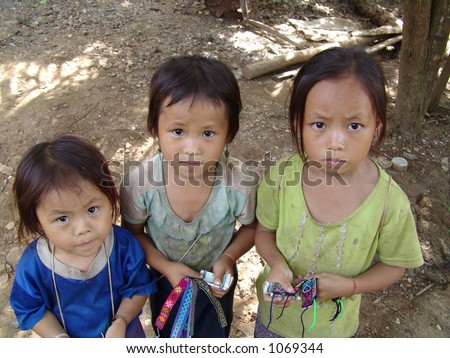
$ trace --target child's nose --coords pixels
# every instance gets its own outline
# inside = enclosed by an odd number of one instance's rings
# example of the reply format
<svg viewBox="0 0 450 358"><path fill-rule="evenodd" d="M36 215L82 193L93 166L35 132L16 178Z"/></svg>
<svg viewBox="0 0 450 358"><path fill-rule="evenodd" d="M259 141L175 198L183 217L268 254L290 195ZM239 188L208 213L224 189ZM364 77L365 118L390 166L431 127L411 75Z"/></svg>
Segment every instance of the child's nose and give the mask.
<svg viewBox="0 0 450 358"><path fill-rule="evenodd" d="M200 145L198 141L194 138L189 137L191 138L186 138L183 144L183 150L184 154L199 154L200 149Z"/></svg>
<svg viewBox="0 0 450 358"><path fill-rule="evenodd" d="M331 130L328 138L327 149L332 150L340 150L344 149L345 145L345 135L344 131L340 130Z"/></svg>
<svg viewBox="0 0 450 358"><path fill-rule="evenodd" d="M83 218L78 218L75 225L75 234L78 235L83 235L89 232L90 232L89 224L88 223L87 219Z"/></svg>

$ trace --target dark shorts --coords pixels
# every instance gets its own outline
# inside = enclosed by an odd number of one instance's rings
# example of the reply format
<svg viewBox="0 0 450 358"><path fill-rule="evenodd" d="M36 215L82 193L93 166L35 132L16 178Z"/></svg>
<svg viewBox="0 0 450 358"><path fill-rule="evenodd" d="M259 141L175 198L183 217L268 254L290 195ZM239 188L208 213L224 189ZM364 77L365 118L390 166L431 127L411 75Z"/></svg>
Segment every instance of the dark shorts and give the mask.
<svg viewBox="0 0 450 358"><path fill-rule="evenodd" d="M195 306L193 338L229 338L231 325L233 317L233 301L236 284L238 280L237 269L235 265L234 270L234 278L232 286L225 296L218 299L221 305L228 324L226 327L222 328L215 308L207 296L202 290L198 290ZM158 292L150 296L150 305L152 316L152 322L153 328L157 337L165 338L169 338L172 327L180 304L180 300L175 304L163 329L158 332L155 327L155 323L158 316L165 301L173 289L169 281L164 276L157 281ZM158 271L152 270L156 278L162 276Z"/></svg>
<svg viewBox="0 0 450 358"><path fill-rule="evenodd" d="M254 338L285 338L272 332L262 323L260 316L260 314L258 313L254 331Z"/></svg>
<svg viewBox="0 0 450 358"><path fill-rule="evenodd" d="M126 338L146 338L146 335L142 325L139 317L137 317L131 321L127 328L126 333Z"/></svg>

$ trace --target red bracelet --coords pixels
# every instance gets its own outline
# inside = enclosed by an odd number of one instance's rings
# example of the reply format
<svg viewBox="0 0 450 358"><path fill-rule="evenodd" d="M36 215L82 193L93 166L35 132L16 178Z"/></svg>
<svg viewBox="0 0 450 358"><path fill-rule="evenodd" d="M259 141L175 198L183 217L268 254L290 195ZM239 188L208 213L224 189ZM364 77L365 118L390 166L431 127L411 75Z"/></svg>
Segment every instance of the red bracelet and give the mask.
<svg viewBox="0 0 450 358"><path fill-rule="evenodd" d="M356 295L358 290L358 285L356 280L352 278L351 278L353 282L353 291L352 295Z"/></svg>

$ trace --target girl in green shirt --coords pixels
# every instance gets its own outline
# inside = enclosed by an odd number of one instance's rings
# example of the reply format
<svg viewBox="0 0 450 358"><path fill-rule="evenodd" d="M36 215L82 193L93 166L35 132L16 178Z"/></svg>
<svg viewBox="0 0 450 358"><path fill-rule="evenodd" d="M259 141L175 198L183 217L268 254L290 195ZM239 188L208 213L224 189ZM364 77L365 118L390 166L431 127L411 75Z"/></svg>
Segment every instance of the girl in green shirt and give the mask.
<svg viewBox="0 0 450 358"><path fill-rule="evenodd" d="M257 282L259 305L254 337L349 337L355 334L358 327L361 294L386 288L403 276L405 269L421 266L423 260L409 201L404 192L368 155L371 148L378 148L385 136L387 105L384 76L381 68L371 56L359 49L332 48L311 58L301 69L294 80L289 111L291 134L299 154L281 160L270 170L258 190L256 215L259 223L256 230L255 245L266 265ZM315 305L305 309L294 297L271 296L263 292L264 283L279 282L289 294L294 294L293 280L317 278L317 287Z"/></svg>

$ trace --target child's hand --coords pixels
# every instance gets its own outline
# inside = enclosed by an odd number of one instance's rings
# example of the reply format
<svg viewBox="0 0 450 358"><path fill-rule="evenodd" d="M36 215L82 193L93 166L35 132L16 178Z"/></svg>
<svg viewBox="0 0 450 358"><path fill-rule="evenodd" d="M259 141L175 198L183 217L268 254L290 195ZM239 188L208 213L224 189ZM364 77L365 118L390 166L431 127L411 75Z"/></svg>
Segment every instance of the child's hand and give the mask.
<svg viewBox="0 0 450 358"><path fill-rule="evenodd" d="M321 301L333 299L338 297L342 297L351 296L354 290L353 281L351 278L346 277L342 276L332 273L325 272L309 276L307 274L306 278L317 277L317 299Z"/></svg>
<svg viewBox="0 0 450 358"><path fill-rule="evenodd" d="M225 255L221 255L213 265L214 281L214 285L221 285L224 274L227 273L233 275L233 270L234 262L229 256ZM223 297L229 290L224 290L212 287L210 287L216 297L219 298Z"/></svg>
<svg viewBox="0 0 450 358"><path fill-rule="evenodd" d="M167 262L167 268L165 271L165 275L173 287L176 287L179 282L186 276L194 278L200 278L202 277L200 273L192 269L184 264L176 262Z"/></svg>
<svg viewBox="0 0 450 358"><path fill-rule="evenodd" d="M291 284L293 280L293 274L286 263L280 263L272 266L268 275L266 279L267 282L276 282L280 283L287 292L291 293L295 293L295 292ZM280 306L284 306L286 302L286 307L290 305L291 301L295 298L291 297L287 297L289 298L278 296L273 299L274 304ZM272 297L269 295L264 295L264 300L267 302L272 302Z"/></svg>
<svg viewBox="0 0 450 358"><path fill-rule="evenodd" d="M125 338L126 334L126 323L121 320L115 320L108 329L105 335L105 338Z"/></svg>

